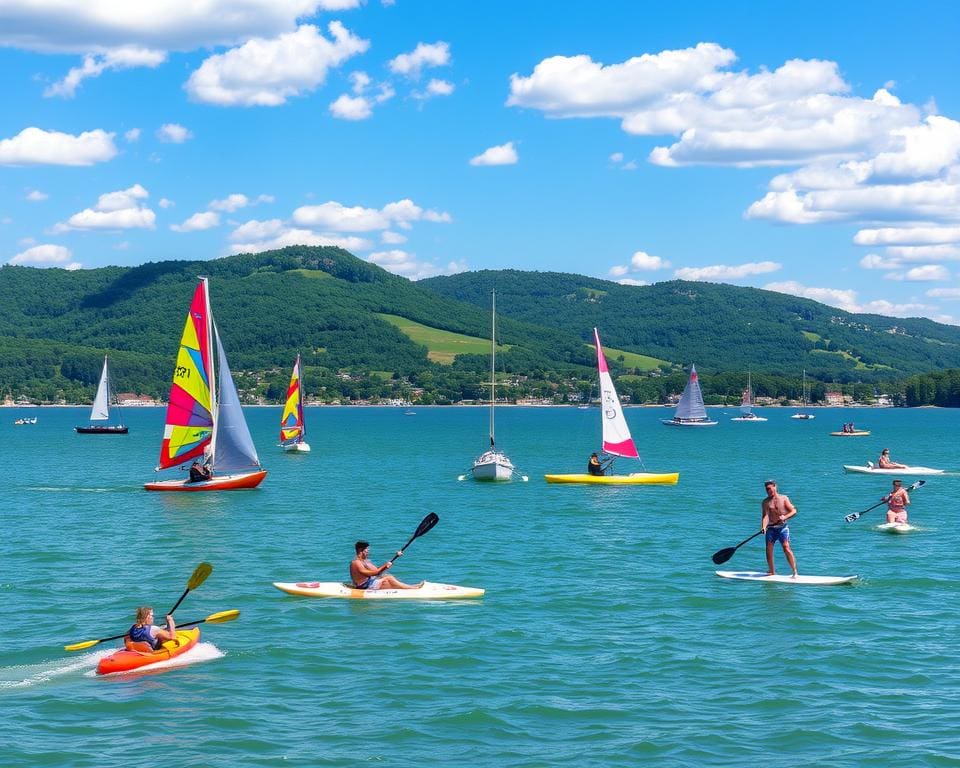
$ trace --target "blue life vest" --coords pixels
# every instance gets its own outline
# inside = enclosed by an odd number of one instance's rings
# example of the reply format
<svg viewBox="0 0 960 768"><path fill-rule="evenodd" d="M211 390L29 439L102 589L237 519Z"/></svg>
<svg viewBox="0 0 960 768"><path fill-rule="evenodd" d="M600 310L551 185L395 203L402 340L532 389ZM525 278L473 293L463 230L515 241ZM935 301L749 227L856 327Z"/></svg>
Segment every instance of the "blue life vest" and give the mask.
<svg viewBox="0 0 960 768"><path fill-rule="evenodd" d="M140 626L135 624L129 631L128 635L133 642L140 642L148 644L152 648L156 649L158 647L156 639L152 635L150 626L146 625Z"/></svg>

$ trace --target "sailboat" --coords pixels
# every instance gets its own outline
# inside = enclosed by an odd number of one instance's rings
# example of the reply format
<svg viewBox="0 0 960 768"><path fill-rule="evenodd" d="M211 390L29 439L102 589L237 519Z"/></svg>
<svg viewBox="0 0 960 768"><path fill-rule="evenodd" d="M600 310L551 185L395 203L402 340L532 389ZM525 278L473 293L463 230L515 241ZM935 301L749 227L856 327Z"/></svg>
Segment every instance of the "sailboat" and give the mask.
<svg viewBox="0 0 960 768"><path fill-rule="evenodd" d="M145 489L155 491L210 491L254 488L259 485L267 474L262 468L244 417L238 395L212 314L207 278L201 277L189 308L175 365L157 471L183 465L187 462L200 462L211 471L211 478L202 480L175 479L145 483Z"/></svg>
<svg viewBox="0 0 960 768"><path fill-rule="evenodd" d="M808 391L805 378L805 370L803 370L802 387L802 392L803 406L799 412L791 416L792 419L803 420L811 420L815 418L815 416L807 411L808 405Z"/></svg>
<svg viewBox="0 0 960 768"><path fill-rule="evenodd" d="M600 341L598 331L594 327L594 333L601 398L600 408L602 429L602 446L603 456L601 460L603 474L549 474L544 476L548 483L632 484L677 484L680 473L657 473L639 472L626 475L609 475L604 472L619 457L640 459L637 449L631 435L616 391L607 364Z"/></svg>
<svg viewBox="0 0 960 768"><path fill-rule="evenodd" d="M108 358L105 356L97 391L89 418L90 422L105 421L110 420L110 406L112 394L108 368ZM128 427L120 423L118 424L93 424L75 427L76 432L82 434L128 434Z"/></svg>
<svg viewBox="0 0 960 768"><path fill-rule="evenodd" d="M310 446L305 440L305 429L303 399L303 392L301 382L301 358L298 353L294 366L286 395L285 406L281 417L280 434L280 446L287 452L310 452Z"/></svg>
<svg viewBox="0 0 960 768"><path fill-rule="evenodd" d="M490 400L489 417L489 440L490 448L476 459L473 463L471 472L474 479L480 481L507 481L511 480L516 470L512 462L506 454L496 448L495 437L495 358L496 348L495 325L495 291L492 296Z"/></svg>
<svg viewBox="0 0 960 768"><path fill-rule="evenodd" d="M732 418L731 421L740 422L766 422L767 418L759 416L753 412L753 399L750 375L748 371L748 381L747 388L743 391L742 400L740 407L740 416Z"/></svg>
<svg viewBox="0 0 960 768"><path fill-rule="evenodd" d="M709 418L706 411L696 371L695 365L691 365L690 376L681 396L673 418L661 420L663 424L674 426L691 427L715 426L718 422Z"/></svg>

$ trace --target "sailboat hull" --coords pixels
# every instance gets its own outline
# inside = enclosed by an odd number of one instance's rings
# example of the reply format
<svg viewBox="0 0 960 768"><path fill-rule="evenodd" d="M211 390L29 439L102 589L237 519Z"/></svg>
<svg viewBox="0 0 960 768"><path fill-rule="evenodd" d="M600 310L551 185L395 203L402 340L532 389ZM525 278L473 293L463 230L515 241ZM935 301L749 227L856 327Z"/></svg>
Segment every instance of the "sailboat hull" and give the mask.
<svg viewBox="0 0 960 768"><path fill-rule="evenodd" d="M664 425L684 427L699 427L716 426L719 422L711 420L694 420L672 419L661 420Z"/></svg>
<svg viewBox="0 0 960 768"><path fill-rule="evenodd" d="M232 490L252 489L257 487L267 475L266 469L253 472L219 475L208 481L192 482L186 479L169 480L145 483L144 488L150 491L192 492Z"/></svg>
<svg viewBox="0 0 960 768"><path fill-rule="evenodd" d="M591 475L583 472L582 474L548 474L544 476L547 483L558 484L589 484L628 485L643 484L674 485L678 483L679 473L633 473L629 475Z"/></svg>
<svg viewBox="0 0 960 768"><path fill-rule="evenodd" d="M305 442L301 441L287 444L281 444L282 449L286 452L291 452L307 453L311 451L310 445Z"/></svg>
<svg viewBox="0 0 960 768"><path fill-rule="evenodd" d="M75 427L75 431L79 434L128 434L129 428L123 425L103 426L98 426L93 425L89 426L79 426Z"/></svg>
<svg viewBox="0 0 960 768"><path fill-rule="evenodd" d="M511 480L515 469L511 462L505 454L497 452L488 452L479 457L474 463L472 470L473 478L478 481L501 482Z"/></svg>

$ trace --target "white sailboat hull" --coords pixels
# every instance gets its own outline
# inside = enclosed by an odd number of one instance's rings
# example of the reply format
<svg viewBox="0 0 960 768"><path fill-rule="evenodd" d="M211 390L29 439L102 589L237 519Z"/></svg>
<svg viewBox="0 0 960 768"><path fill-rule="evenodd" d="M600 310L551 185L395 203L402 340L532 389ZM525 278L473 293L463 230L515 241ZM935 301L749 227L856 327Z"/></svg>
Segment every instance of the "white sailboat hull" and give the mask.
<svg viewBox="0 0 960 768"><path fill-rule="evenodd" d="M672 419L663 419L662 423L669 426L690 427L699 427L714 426L718 424L718 422L713 420L694 420Z"/></svg>
<svg viewBox="0 0 960 768"><path fill-rule="evenodd" d="M511 480L515 470L514 466L510 460L504 453L496 451L488 451L476 459L472 468L473 479L480 481L489 481L494 482Z"/></svg>
<svg viewBox="0 0 960 768"><path fill-rule="evenodd" d="M286 444L281 444L281 446L285 452L290 452L309 453L311 449L310 445L303 441Z"/></svg>

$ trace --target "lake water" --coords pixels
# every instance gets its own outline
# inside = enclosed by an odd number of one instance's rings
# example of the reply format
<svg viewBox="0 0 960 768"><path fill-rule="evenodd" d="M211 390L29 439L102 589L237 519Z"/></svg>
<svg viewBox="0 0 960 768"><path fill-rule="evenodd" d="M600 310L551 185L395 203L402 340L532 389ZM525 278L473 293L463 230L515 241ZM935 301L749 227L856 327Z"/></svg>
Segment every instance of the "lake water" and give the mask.
<svg viewBox="0 0 960 768"><path fill-rule="evenodd" d="M246 410L268 477L259 490L213 494L150 494L140 486L154 475L162 428L162 409L126 409L129 436L76 436L86 410L38 408L36 426L12 425L26 410L0 409L0 436L7 474L0 555L0 707L3 766L120 766L148 762L179 766L638 766L767 766L960 765L956 510L960 501L960 411L819 409L813 422L790 420L791 409L760 409L766 424L731 423L736 409L710 409L721 423L712 429L682 430L659 425L669 409L627 409L626 414L648 471L680 471L676 487L547 486L544 472L579 472L600 441L597 410L505 407L497 411L497 441L530 480L494 486L456 480L486 446L487 411L477 408L308 408L311 454L287 455L275 446L280 407ZM113 642L68 655L62 645L125 632L139 603L154 605L158 618L172 606L199 562L213 563L213 574L176 611L181 622L236 608L242 615L232 623L206 626L186 665L149 674L98 678L91 671ZM773 476L800 511L790 527L801 574L861 575L853 587L819 587L732 582L715 577L711 554L758 531L764 480ZM452 602L314 600L283 595L270 582L343 579L357 538L369 538L374 561L388 560L432 510L441 523L413 543L391 572L398 577L486 587L484 599ZM890 489L889 478L844 475L841 464L874 461L885 446L897 461L952 470L913 493L910 518L921 530L903 537L878 533L882 507L847 525L842 516L867 509ZM759 537L741 548L725 568L763 570L763 543ZM839 439L828 434L850 420L873 435ZM789 571L778 549L778 570Z"/></svg>

